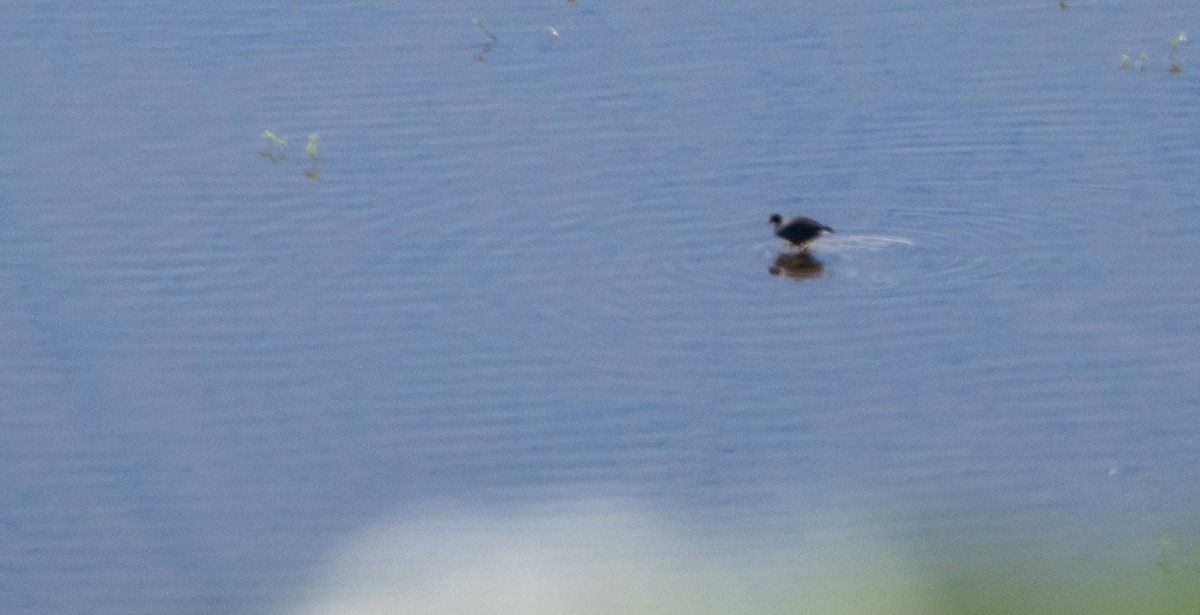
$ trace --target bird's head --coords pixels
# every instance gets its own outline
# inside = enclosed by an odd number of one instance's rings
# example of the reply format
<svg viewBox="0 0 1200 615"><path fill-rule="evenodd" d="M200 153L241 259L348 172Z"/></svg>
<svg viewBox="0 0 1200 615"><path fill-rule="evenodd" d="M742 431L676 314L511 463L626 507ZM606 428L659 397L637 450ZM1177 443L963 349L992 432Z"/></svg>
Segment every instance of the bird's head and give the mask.
<svg viewBox="0 0 1200 615"><path fill-rule="evenodd" d="M772 214L769 218L768 222L777 229L782 223L782 217L778 214Z"/></svg>

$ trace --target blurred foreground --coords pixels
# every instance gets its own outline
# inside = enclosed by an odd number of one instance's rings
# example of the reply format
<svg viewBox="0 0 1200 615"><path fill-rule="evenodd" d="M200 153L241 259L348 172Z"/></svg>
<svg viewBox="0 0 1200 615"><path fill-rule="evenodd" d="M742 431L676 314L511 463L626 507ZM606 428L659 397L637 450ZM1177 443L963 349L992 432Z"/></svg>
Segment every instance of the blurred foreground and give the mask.
<svg viewBox="0 0 1200 615"><path fill-rule="evenodd" d="M690 536L658 516L629 511L609 503L587 502L568 505L546 505L535 511L494 513L486 517L460 511L427 516L420 520L382 524L356 537L330 559L323 578L300 605L285 610L291 615L468 613L515 614L708 613L938 614L1125 613L1200 613L1200 573L1194 560L1101 561L1075 569L1063 567L1064 554L1055 552L1024 554L936 553L909 545L887 545L825 525L800 544L781 544L773 553L740 552L736 539Z"/></svg>

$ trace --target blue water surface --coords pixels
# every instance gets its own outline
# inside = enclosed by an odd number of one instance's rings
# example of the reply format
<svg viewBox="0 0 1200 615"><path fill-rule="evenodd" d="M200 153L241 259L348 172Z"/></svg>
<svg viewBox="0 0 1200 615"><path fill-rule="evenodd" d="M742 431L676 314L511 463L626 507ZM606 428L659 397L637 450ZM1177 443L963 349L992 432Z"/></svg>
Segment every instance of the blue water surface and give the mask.
<svg viewBox="0 0 1200 615"><path fill-rule="evenodd" d="M0 14L0 412L0 611L7 613L274 612L299 599L339 545L366 526L439 504L480 510L599 498L646 508L697 535L733 539L744 556L800 541L823 522L910 545L1019 545L1057 536L1074 551L1120 556L1153 568L1161 537L1195 551L1200 411L1200 54L1169 39L1198 25L1194 3L1054 2L745 3L713 2L217 2L189 5L172 2L7 3ZM813 246L817 269L789 270L765 221L771 213L810 215L838 230Z"/></svg>

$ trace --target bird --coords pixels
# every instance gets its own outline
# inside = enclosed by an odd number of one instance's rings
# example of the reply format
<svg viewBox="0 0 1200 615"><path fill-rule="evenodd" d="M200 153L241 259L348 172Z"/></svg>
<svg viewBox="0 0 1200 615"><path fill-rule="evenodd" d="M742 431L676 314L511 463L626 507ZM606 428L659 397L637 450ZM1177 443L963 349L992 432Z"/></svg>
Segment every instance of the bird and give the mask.
<svg viewBox="0 0 1200 615"><path fill-rule="evenodd" d="M769 223L775 227L775 234L789 244L803 251L807 250L808 244L826 233L833 233L833 229L809 218L801 216L785 219L778 214L772 214L769 219Z"/></svg>

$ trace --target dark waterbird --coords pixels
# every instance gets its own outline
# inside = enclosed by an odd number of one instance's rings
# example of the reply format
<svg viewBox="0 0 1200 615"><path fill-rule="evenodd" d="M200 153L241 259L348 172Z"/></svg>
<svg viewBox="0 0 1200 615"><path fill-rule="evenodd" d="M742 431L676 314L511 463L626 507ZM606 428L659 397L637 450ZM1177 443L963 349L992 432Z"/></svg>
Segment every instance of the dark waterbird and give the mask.
<svg viewBox="0 0 1200 615"><path fill-rule="evenodd" d="M784 219L778 214L772 214L769 219L769 223L774 226L776 235L793 246L802 250L806 250L808 244L825 233L833 233L833 229L807 217L802 216Z"/></svg>

